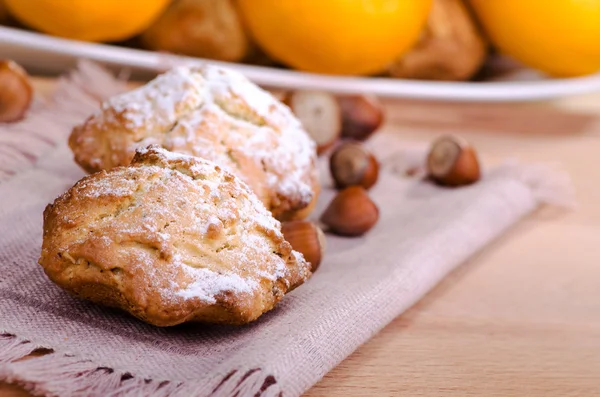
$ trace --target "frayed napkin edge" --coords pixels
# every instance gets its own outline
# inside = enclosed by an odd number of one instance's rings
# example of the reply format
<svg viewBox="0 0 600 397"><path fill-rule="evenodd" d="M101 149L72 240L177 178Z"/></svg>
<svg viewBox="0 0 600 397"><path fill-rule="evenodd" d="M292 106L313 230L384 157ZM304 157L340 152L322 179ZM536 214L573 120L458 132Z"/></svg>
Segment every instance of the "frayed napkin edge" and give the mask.
<svg viewBox="0 0 600 397"><path fill-rule="evenodd" d="M10 333L0 331L0 380L7 383L19 385L32 394L38 396L86 395L110 397L135 394L133 395L160 397L183 397L199 395L205 395L213 397L222 396L242 396L251 395L265 397L283 397L283 394L274 376L259 368L244 370L233 369L226 374L221 375L217 374L211 385L175 381L144 378L110 368L101 366L88 359L84 359L39 345ZM206 389L212 390L206 395Z"/></svg>

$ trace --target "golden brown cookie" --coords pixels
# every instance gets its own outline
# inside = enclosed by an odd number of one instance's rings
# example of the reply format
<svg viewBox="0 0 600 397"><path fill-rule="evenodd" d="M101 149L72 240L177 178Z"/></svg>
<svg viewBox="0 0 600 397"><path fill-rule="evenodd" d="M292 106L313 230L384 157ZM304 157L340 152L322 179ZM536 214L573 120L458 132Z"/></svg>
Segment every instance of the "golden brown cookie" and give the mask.
<svg viewBox="0 0 600 397"><path fill-rule="evenodd" d="M310 264L284 240L280 226L248 186L212 162L190 156L171 153L157 146L138 150L130 166L114 168L84 177L45 210L42 251L39 262L50 279L73 295L101 304L120 308L149 323L159 326L168 326L190 321L232 324L243 324L254 320L274 306L285 294L310 278Z"/></svg>
<svg viewBox="0 0 600 397"><path fill-rule="evenodd" d="M103 103L99 112L91 116L81 125L74 128L69 140L76 162L86 170L92 172L129 164L137 147L157 144L171 151L198 156L212 161L236 175L246 182L277 219L287 220L306 216L314 204L320 190L316 157L316 146L289 108L237 72L214 66L193 67L176 67L137 89L112 98Z"/></svg>
<svg viewBox="0 0 600 397"><path fill-rule="evenodd" d="M141 42L145 48L156 51L162 51L196 57L233 62L237 62L243 59L251 47L250 41L236 8L234 0L176 0L171 2L167 9L140 35Z"/></svg>

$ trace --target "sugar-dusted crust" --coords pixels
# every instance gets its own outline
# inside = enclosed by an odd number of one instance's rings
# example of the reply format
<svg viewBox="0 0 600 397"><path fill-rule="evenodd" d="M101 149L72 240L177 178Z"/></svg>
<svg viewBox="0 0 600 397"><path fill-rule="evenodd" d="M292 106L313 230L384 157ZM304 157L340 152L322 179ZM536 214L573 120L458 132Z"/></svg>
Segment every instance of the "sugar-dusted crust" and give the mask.
<svg viewBox="0 0 600 397"><path fill-rule="evenodd" d="M310 265L283 239L279 224L248 187L235 176L206 160L172 153L155 146L139 149L130 166L114 168L84 177L45 210L42 251L39 262L51 280L72 294L102 304L121 308L149 323L159 326L168 326L190 321L232 324L243 324L254 320L273 307L286 293L304 282L310 275Z"/></svg>
<svg viewBox="0 0 600 397"><path fill-rule="evenodd" d="M212 161L244 180L278 219L286 220L305 216L314 204L320 190L315 145L289 108L236 72L214 66L192 67L176 67L137 89L112 98L103 103L99 112L91 116L81 125L75 127L69 139L69 144L79 165L89 172L95 172L129 164L137 148L157 144L171 151L198 156Z"/></svg>

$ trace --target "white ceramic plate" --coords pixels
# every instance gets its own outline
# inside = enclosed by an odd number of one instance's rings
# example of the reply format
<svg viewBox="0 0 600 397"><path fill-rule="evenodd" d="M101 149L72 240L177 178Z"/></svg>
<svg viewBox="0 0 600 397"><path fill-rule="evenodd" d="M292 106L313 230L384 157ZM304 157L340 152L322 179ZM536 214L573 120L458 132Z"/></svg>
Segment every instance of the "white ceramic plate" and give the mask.
<svg viewBox="0 0 600 397"><path fill-rule="evenodd" d="M90 43L63 39L13 28L0 27L0 57L10 58L15 60L36 73L54 74L63 72L76 64L78 59L89 59L111 67L121 68L125 67L139 75L161 72L172 66L179 64L195 64L209 62L236 69L258 84L271 88L290 89L320 89L338 93L368 93L388 97L460 101L497 101L495 102L541 100L600 91L600 74L568 79L549 79L529 69L499 80L482 82L438 82L383 78L343 77L314 74L274 68L213 61L205 59L186 57L108 45Z"/></svg>

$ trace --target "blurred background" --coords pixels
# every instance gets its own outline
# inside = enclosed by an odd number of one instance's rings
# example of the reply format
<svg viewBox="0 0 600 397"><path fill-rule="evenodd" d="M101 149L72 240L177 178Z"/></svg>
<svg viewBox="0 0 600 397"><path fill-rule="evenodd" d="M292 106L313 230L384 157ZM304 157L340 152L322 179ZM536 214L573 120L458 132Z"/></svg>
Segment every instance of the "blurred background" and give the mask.
<svg viewBox="0 0 600 397"><path fill-rule="evenodd" d="M352 89L360 93L376 86L363 84L364 80L377 81L379 90L400 98L382 104L358 97L361 111L346 112L368 127L364 140L374 131L383 130L398 133L397 147L432 143L441 133L458 133L485 155L485 165L494 165L510 157L538 163L561 163L578 193L579 209L566 215L546 210L513 231L515 243L504 239L452 277L437 293L354 358L369 365L342 365L319 386L348 396L348 390L363 391L365 378L385 396L407 389L419 394L463 396L471 393L510 395L511 388L520 392L511 395L571 395L576 390L588 390L580 395L598 395L597 354L599 335L597 274L600 215L598 177L593 162L600 148L600 0L0 0L0 58L13 58L35 77L35 91L49 95L57 81L36 76L65 74L80 56L102 61L112 48L112 69L135 66L148 72L147 77L169 66L159 55L173 55L204 59L263 70L253 75L286 89L294 80L296 88L316 77L295 72L316 73L324 90L362 78ZM322 111L315 130L307 129L319 145L332 143L323 128L345 138L343 117L330 124L320 122L328 113ZM17 92L4 103L23 101L23 106L8 116L22 117L32 93ZM32 150L19 126L10 145ZM18 80L25 74L12 69L8 84ZM411 164L405 165L407 178L419 174ZM485 98L511 103L481 103L472 99ZM566 93L585 93L592 95L566 98ZM397 357L402 357L409 365L396 367ZM555 100L517 102L522 98ZM48 37L74 41L47 41ZM411 375L398 376L398 368ZM452 328L444 322L452 317ZM335 84L326 82L344 77ZM23 155L23 163L32 161Z"/></svg>
<svg viewBox="0 0 600 397"><path fill-rule="evenodd" d="M505 76L531 78L566 78L594 74L600 69L600 0L285 0L102 0L0 0L0 25L75 40L231 62L332 75L369 76L431 81L486 81ZM39 73L54 71L50 61L38 59L34 64L25 66Z"/></svg>

